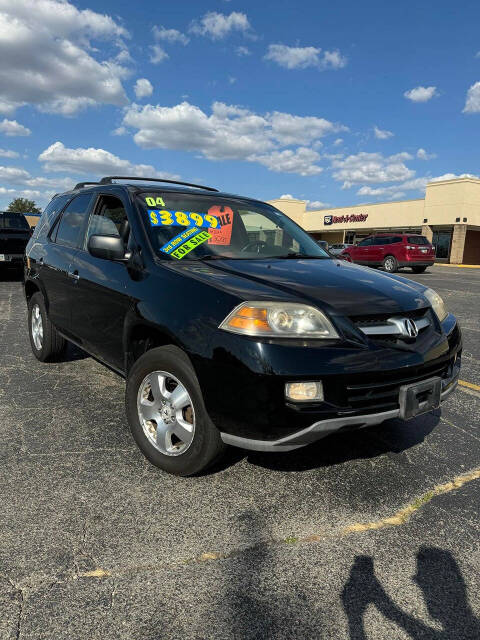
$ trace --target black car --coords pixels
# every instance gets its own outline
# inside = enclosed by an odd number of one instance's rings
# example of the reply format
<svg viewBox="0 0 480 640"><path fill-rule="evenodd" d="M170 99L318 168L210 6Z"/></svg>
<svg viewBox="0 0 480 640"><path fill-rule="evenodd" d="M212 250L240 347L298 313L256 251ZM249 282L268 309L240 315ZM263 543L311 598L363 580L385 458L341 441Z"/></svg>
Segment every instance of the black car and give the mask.
<svg viewBox="0 0 480 640"><path fill-rule="evenodd" d="M26 246L31 236L31 229L24 215L20 213L10 212L0 212L0 269L3 266L21 267L23 263L23 257Z"/></svg>
<svg viewBox="0 0 480 640"><path fill-rule="evenodd" d="M455 389L460 368L461 336L455 317L447 312L439 295L420 284L331 258L294 222L269 204L192 185L159 185L147 179L109 177L56 196L47 207L26 250L24 281L30 338L34 355L41 361L57 358L69 340L126 377L126 413L134 437L146 457L158 467L179 475L191 475L211 465L227 444L260 451L288 451L308 444L335 431L362 428L395 417L407 419L437 407Z"/></svg>

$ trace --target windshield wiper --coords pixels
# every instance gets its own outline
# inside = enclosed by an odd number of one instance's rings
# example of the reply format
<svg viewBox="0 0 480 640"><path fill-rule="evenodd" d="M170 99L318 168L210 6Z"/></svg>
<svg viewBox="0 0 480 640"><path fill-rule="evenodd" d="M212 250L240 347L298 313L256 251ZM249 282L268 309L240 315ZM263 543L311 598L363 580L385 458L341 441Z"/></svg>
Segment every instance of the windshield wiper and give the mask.
<svg viewBox="0 0 480 640"><path fill-rule="evenodd" d="M208 260L227 259L226 257L218 254L207 254L197 258L197 260L202 261Z"/></svg>
<svg viewBox="0 0 480 640"><path fill-rule="evenodd" d="M303 254L298 252L290 252L286 254L284 254L271 256L272 259L288 259L293 258L300 259L298 258L307 259L321 259L328 258L328 256Z"/></svg>

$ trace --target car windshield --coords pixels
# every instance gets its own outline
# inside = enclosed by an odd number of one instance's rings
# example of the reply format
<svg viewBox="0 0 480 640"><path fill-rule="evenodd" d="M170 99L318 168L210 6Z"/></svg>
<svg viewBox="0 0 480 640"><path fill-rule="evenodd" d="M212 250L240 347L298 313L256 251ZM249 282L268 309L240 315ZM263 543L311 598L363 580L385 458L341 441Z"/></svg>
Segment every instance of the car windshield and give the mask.
<svg viewBox="0 0 480 640"><path fill-rule="evenodd" d="M23 214L11 213L5 213L0 215L0 228L9 229L18 229L27 230L30 228L28 223Z"/></svg>
<svg viewBox="0 0 480 640"><path fill-rule="evenodd" d="M172 192L146 191L137 195L137 202L144 217L150 240L157 255L177 259L195 260L221 258L237 259L268 258L309 258L330 259L329 255L304 231L288 217L270 205L247 200L227 198L219 196L191 194Z"/></svg>

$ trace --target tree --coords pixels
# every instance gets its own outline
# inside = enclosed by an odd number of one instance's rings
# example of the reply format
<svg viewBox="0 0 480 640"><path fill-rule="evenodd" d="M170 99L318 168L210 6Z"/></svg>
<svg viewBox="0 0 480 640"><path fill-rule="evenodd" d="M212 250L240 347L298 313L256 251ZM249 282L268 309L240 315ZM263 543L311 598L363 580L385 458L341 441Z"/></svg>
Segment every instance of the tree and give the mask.
<svg viewBox="0 0 480 640"><path fill-rule="evenodd" d="M42 213L41 209L37 206L35 202L26 198L15 198L8 206L7 211L17 213Z"/></svg>

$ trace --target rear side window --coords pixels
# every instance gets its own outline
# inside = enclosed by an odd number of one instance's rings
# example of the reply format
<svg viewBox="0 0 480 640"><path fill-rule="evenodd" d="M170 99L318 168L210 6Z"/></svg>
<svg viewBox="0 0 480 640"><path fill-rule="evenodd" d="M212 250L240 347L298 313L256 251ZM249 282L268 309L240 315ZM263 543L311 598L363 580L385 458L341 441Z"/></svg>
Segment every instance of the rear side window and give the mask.
<svg viewBox="0 0 480 640"><path fill-rule="evenodd" d="M57 196L52 199L43 212L36 226L32 237L38 241L45 240L57 216L67 203L71 196L67 195L60 195L62 196Z"/></svg>
<svg viewBox="0 0 480 640"><path fill-rule="evenodd" d="M430 244L427 238L423 236L408 236L406 241L410 244L417 245L428 245Z"/></svg>
<svg viewBox="0 0 480 640"><path fill-rule="evenodd" d="M82 244L83 236L87 214L92 197L92 194L81 194L72 200L63 213L57 228L55 242L69 247L78 247Z"/></svg>
<svg viewBox="0 0 480 640"><path fill-rule="evenodd" d="M29 230L30 228L29 224L23 214L6 212L0 216L0 228L8 229L25 230Z"/></svg>

